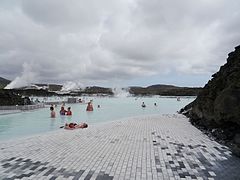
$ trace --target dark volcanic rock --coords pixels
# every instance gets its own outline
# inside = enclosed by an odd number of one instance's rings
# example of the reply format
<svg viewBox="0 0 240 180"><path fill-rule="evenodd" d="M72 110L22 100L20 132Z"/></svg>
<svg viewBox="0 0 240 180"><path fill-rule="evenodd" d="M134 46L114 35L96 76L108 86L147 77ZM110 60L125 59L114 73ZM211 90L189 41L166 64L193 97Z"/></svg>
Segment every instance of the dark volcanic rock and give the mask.
<svg viewBox="0 0 240 180"><path fill-rule="evenodd" d="M232 149L235 154L240 155L240 90L240 46L235 48L235 51L230 53L227 59L227 63L220 68L219 72L212 75L213 78L207 83L201 92L200 92L195 101L181 110L179 111L189 117L191 122L196 125L208 131L217 138L217 140L223 141L229 145Z"/></svg>
<svg viewBox="0 0 240 180"><path fill-rule="evenodd" d="M49 92L48 90L38 89L40 90L36 89L4 89L4 91L9 92L15 93L23 96L29 96L27 97L32 96L54 96L58 95L58 94L54 92Z"/></svg>
<svg viewBox="0 0 240 180"><path fill-rule="evenodd" d="M95 94L104 94L113 95L112 89L111 88L107 88L95 86L91 86L93 87L88 87L86 88L82 91L80 92L84 94L90 94L88 95Z"/></svg>
<svg viewBox="0 0 240 180"><path fill-rule="evenodd" d="M22 98L22 96L12 91L2 90L0 90L0 106L4 106L19 105L27 105L31 104L31 102L29 98L27 97Z"/></svg>
<svg viewBox="0 0 240 180"><path fill-rule="evenodd" d="M40 89L42 90L29 89L25 90L21 89L0 89L0 106L4 106L19 105L28 105L32 103L28 97L33 96L52 96L57 95L57 94L53 92L49 92L45 90ZM23 97L25 98L22 98Z"/></svg>

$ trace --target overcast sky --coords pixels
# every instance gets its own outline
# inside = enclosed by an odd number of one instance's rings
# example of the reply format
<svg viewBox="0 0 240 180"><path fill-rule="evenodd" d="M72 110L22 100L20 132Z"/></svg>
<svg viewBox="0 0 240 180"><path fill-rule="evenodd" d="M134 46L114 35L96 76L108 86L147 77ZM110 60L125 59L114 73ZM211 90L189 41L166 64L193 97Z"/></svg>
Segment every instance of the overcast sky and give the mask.
<svg viewBox="0 0 240 180"><path fill-rule="evenodd" d="M123 86L136 85L145 86L153 84L173 84L183 86L203 86L209 79L214 72L218 71L220 66L226 62L227 54L235 49L233 48L240 44L240 1L233 0L151 0L31 0L0 0L0 77L15 80L17 85L33 82L65 83L69 81L84 85L117 86Z"/></svg>

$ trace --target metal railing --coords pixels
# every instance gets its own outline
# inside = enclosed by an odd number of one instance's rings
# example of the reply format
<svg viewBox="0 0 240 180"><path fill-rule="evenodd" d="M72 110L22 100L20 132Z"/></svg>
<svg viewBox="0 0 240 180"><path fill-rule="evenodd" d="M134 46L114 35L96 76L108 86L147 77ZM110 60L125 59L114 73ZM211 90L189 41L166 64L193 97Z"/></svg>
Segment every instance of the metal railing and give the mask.
<svg viewBox="0 0 240 180"><path fill-rule="evenodd" d="M19 110L23 111L28 110L32 110L36 109L43 108L45 107L44 103L38 103L40 104L28 105L23 105L9 106L0 106L0 110Z"/></svg>

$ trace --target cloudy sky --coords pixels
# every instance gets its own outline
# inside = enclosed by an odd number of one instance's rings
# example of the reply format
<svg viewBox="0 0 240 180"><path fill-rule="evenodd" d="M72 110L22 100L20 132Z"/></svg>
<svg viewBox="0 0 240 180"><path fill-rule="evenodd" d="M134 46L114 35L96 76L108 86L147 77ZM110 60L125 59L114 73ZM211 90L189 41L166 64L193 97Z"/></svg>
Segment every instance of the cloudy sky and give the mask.
<svg viewBox="0 0 240 180"><path fill-rule="evenodd" d="M240 1L232 0L150 0L61 0L0 0L0 77L15 80L17 85L33 82L42 82L59 83L74 82L85 85L116 86L123 86L136 85L145 86L153 84L173 84L183 86L203 86L209 79L214 72L218 71L219 67L226 62L227 54L235 49L233 48L240 44Z"/></svg>

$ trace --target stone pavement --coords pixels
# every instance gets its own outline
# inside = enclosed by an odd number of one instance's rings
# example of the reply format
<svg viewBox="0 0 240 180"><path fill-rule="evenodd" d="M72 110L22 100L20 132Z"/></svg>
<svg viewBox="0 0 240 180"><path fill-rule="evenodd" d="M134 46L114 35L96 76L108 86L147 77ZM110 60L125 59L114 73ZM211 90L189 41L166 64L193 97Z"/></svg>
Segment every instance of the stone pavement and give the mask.
<svg viewBox="0 0 240 180"><path fill-rule="evenodd" d="M122 180L129 179L134 179L138 180L143 179L151 180L164 179L224 179L228 180L235 179L240 179L240 159L232 156L228 148L211 140L200 131L191 125L186 118L180 115L157 115L151 116L137 117L119 121L98 125L93 125L85 129L68 130L60 129L54 132L15 140L0 142L0 179L51 179L49 180L58 179L90 179L105 180L118 179Z"/></svg>

